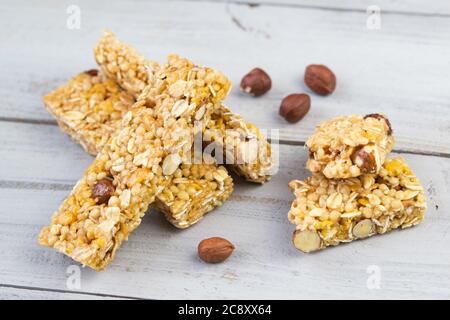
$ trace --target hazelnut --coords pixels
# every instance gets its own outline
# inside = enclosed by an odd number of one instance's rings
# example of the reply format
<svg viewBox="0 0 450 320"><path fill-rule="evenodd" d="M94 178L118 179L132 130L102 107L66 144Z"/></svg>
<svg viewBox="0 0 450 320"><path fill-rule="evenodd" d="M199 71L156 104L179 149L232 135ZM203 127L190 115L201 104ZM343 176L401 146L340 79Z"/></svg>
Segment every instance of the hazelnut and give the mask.
<svg viewBox="0 0 450 320"><path fill-rule="evenodd" d="M297 249L306 253L314 251L320 249L321 244L321 240L317 232L309 230L295 230L293 234L292 239L294 245Z"/></svg>
<svg viewBox="0 0 450 320"><path fill-rule="evenodd" d="M305 94L292 94L285 97L282 101L279 110L279 114L289 122L293 123L297 122L303 118L310 109L310 99L309 95Z"/></svg>
<svg viewBox="0 0 450 320"><path fill-rule="evenodd" d="M320 95L326 95L331 94L335 90L336 86L336 78L333 72L329 68L324 65L308 65L305 71L304 80L307 86L314 92Z"/></svg>
<svg viewBox="0 0 450 320"><path fill-rule="evenodd" d="M253 96L257 97L262 95L271 89L271 79L267 73L263 70L259 68L255 68L244 76L241 81L240 86L241 91L248 93Z"/></svg>
<svg viewBox="0 0 450 320"><path fill-rule="evenodd" d="M235 248L233 244L227 240L223 238L219 237L213 237L211 238L205 239L200 242L198 246L198 254L201 260L208 263L219 263L225 261L232 253Z"/></svg>
<svg viewBox="0 0 450 320"><path fill-rule="evenodd" d="M365 219L360 221L353 227L353 228L352 232L355 237L360 238L365 238L373 234L374 230L374 223L369 219Z"/></svg>
<svg viewBox="0 0 450 320"><path fill-rule="evenodd" d="M93 77L98 75L98 70L96 69L91 69L86 71L83 73L90 75L88 76L92 76Z"/></svg>
<svg viewBox="0 0 450 320"><path fill-rule="evenodd" d="M369 146L362 146L355 149L351 155L351 159L354 164L360 168L361 173L365 174L372 173L377 173L378 169L377 163L375 155L375 150L370 151L371 147Z"/></svg>
<svg viewBox="0 0 450 320"><path fill-rule="evenodd" d="M105 178L100 180L93 186L92 191L92 198L96 199L97 204L102 204L107 203L110 197L114 194L115 188L111 180Z"/></svg>
<svg viewBox="0 0 450 320"><path fill-rule="evenodd" d="M388 127L388 134L391 135L393 133L391 125L389 119L387 118L383 115L374 113L375 114L369 114L364 116L364 119L371 117L372 118L381 119L385 121Z"/></svg>

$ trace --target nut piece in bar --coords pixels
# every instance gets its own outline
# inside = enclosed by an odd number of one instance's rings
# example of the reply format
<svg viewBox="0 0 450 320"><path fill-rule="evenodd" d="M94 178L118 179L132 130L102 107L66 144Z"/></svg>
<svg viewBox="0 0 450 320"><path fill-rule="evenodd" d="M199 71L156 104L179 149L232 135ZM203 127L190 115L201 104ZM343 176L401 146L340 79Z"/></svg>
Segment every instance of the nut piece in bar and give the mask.
<svg viewBox="0 0 450 320"><path fill-rule="evenodd" d="M288 214L289 221L297 226L293 236L293 242L296 248L304 252L310 252L378 234L383 234L393 229L411 227L422 221L426 207L426 202L423 188L417 178L401 157L386 160L378 175L372 174L365 174L356 178L342 179L327 179L322 173L316 173L303 181L295 180L290 182L290 186L296 197Z"/></svg>
<svg viewBox="0 0 450 320"><path fill-rule="evenodd" d="M363 174L378 173L384 163L386 156L392 149L394 141L389 121L385 116L374 114L363 117L356 115L344 116L340 116L324 122L317 126L313 135L307 140L306 144L309 149L310 154L310 158L307 162L307 169L314 173L322 173L328 178L346 178L357 177Z"/></svg>
<svg viewBox="0 0 450 320"><path fill-rule="evenodd" d="M210 132L204 136L210 137L212 141L223 143L227 136L225 130L230 133L230 145L226 148L235 149L230 159L232 169L247 180L253 182L262 183L270 179L274 165L272 157L271 146L257 127L247 122L228 108L222 105L217 109L211 122L207 124L208 129L216 129L215 133ZM155 80L155 71L159 68L153 64L151 68L146 67L148 60L138 53L135 49L119 40L110 32L106 32L94 50L95 58L101 69L127 91L138 95L143 82ZM185 84L180 82L178 86L173 87L171 92L175 95L182 94L186 88ZM211 85L208 87L214 96L219 88ZM218 117L223 125L216 125ZM148 74L142 71L148 69ZM191 79L189 74L186 79Z"/></svg>
<svg viewBox="0 0 450 320"><path fill-rule="evenodd" d="M56 119L62 131L68 134L90 154L95 155L102 149L113 132L119 128L122 118L134 103L134 98L128 94L113 81L107 78L100 73L91 71L82 73L70 80L68 84L57 89L44 97L44 104L49 111ZM221 205L230 195L233 189L232 180L224 167L219 168L212 164L184 164L179 177L174 177L173 180L163 192L157 196L154 206L164 213L168 220L178 228L185 228L192 225L217 206ZM185 190L190 191L186 197ZM193 174L193 179L189 178Z"/></svg>
<svg viewBox="0 0 450 320"><path fill-rule="evenodd" d="M192 148L192 142L185 136L194 136L194 119L201 108L203 118L208 119L213 110L217 108L231 87L229 80L222 74L210 68L200 68L190 62L172 54L158 72L153 82L145 88L138 102L123 116L121 128L116 130L64 202L53 216L50 225L42 229L39 238L40 244L52 247L81 263L97 270L101 270L111 262L121 244L140 223L149 206L168 184L186 155ZM100 180L109 177L115 189L106 204L98 204L92 196L92 189ZM182 82L189 89L187 93L176 97L170 93L173 86L178 87ZM213 95L210 88L216 88Z"/></svg>

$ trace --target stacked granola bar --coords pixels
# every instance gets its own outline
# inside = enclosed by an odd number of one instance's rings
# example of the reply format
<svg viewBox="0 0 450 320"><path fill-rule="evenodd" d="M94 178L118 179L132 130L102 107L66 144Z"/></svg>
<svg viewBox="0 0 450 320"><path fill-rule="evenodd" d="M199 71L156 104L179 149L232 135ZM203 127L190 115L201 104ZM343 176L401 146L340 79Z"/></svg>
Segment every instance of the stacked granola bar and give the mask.
<svg viewBox="0 0 450 320"><path fill-rule="evenodd" d="M212 156L208 158L208 163L191 163L194 145L192 137L201 134L210 137L226 152L230 151L225 139L219 139L219 134L227 139L229 129L232 133L231 155L235 161L230 166L249 181L263 183L269 179L272 162L270 145L255 126L245 121L222 104L232 85L223 74L210 68L198 67L188 60L172 54L163 66L146 59L130 46L120 42L111 32L106 32L94 50L95 57L102 71L89 70L71 79L69 83L44 97L44 103L51 114L56 118L61 129L68 134L88 152L97 157L52 218L51 224L42 230L38 239L41 244L52 247L93 269L102 270L113 258L122 241L136 228L150 205L162 211L170 222L180 228L189 227L229 197L233 188L233 182L225 167L217 164ZM263 149L262 156L255 154Z"/></svg>
<svg viewBox="0 0 450 320"><path fill-rule="evenodd" d="M294 180L289 183L296 197L288 214L288 220L297 226L293 234L293 242L296 248L304 252L309 252L378 234L383 234L394 229L414 226L422 220L426 209L426 203L423 188L415 175L402 158L387 159L387 155L392 149L394 142L390 121L381 114L370 114L363 117L354 115L338 117L317 125L315 133L305 142L311 155L306 167L314 174L304 181Z"/></svg>

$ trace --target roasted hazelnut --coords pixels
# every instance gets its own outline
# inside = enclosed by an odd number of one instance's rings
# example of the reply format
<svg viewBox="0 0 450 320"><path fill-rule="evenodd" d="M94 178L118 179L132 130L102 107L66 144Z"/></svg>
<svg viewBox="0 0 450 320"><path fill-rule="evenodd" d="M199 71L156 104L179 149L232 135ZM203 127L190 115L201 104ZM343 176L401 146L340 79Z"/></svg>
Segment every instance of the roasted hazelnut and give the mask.
<svg viewBox="0 0 450 320"><path fill-rule="evenodd" d="M358 147L360 148L356 148L351 157L352 162L360 168L361 173L365 174L370 173L377 173L377 163L375 157L375 153L376 152L367 150L366 147Z"/></svg>
<svg viewBox="0 0 450 320"><path fill-rule="evenodd" d="M92 191L92 198L96 199L97 204L102 204L107 203L110 197L114 194L115 188L111 180L105 178L100 180L93 186Z"/></svg>
<svg viewBox="0 0 450 320"><path fill-rule="evenodd" d="M244 76L241 81L240 86L241 91L257 97L262 95L271 89L271 79L267 73L263 70L259 68L255 68Z"/></svg>
<svg viewBox="0 0 450 320"><path fill-rule="evenodd" d="M306 85L314 92L320 95L326 95L331 94L335 90L336 86L336 78L333 72L329 68L324 65L313 65L308 65L305 71L304 80Z"/></svg>
<svg viewBox="0 0 450 320"><path fill-rule="evenodd" d="M375 114L369 114L365 116L364 115L364 119L371 117L373 118L380 119L384 120L386 123L389 129L388 130L388 134L391 135L393 133L391 125L389 119L387 118L383 115L374 113Z"/></svg>
<svg viewBox="0 0 450 320"><path fill-rule="evenodd" d="M219 263L224 261L231 255L235 248L233 244L229 241L223 238L219 237L213 237L211 238L205 239L200 242L198 246L198 254L201 260L208 263Z"/></svg>
<svg viewBox="0 0 450 320"><path fill-rule="evenodd" d="M310 99L309 95L305 94L292 94L285 97L282 101L279 110L279 114L289 122L292 123L298 122L300 120L306 115L310 108Z"/></svg>
<svg viewBox="0 0 450 320"><path fill-rule="evenodd" d="M98 70L96 69L91 69L84 72L84 73L88 74L88 75L93 77L98 75Z"/></svg>

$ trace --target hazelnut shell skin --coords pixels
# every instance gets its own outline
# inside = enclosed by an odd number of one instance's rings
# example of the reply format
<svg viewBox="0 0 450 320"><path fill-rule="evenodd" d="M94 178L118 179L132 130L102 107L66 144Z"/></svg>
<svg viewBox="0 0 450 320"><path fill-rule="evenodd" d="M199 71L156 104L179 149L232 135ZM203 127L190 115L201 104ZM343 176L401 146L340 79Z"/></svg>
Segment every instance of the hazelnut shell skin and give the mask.
<svg viewBox="0 0 450 320"><path fill-rule="evenodd" d="M240 86L241 91L249 94L255 97L258 97L264 94L270 90L272 86L272 82L270 77L263 69L259 68L255 68L244 76L241 81Z"/></svg>
<svg viewBox="0 0 450 320"><path fill-rule="evenodd" d="M320 95L328 95L334 92L336 87L336 76L328 67L324 65L313 64L306 67L305 71L304 80L305 84L314 92Z"/></svg>
<svg viewBox="0 0 450 320"><path fill-rule="evenodd" d="M309 95L303 93L301 94L291 94L285 97L282 101L279 110L279 114L284 118L290 123L295 123L299 121L308 113L310 109L311 101Z"/></svg>
<svg viewBox="0 0 450 320"><path fill-rule="evenodd" d="M391 135L392 135L393 132L391 124L388 118L381 114L377 114L376 113L372 114L368 114L364 116L364 119L371 117L374 118L381 120L381 119L385 121L388 127L388 134Z"/></svg>
<svg viewBox="0 0 450 320"><path fill-rule="evenodd" d="M115 188L111 180L105 178L100 180L93 186L92 191L92 198L96 199L97 204L103 204L108 202L110 198L114 193L115 192Z"/></svg>
<svg viewBox="0 0 450 320"><path fill-rule="evenodd" d="M211 238L205 239L200 242L198 246L198 255L201 260L207 263L219 263L225 261L233 252L235 248L233 244L229 241L223 238L219 237L213 237Z"/></svg>

